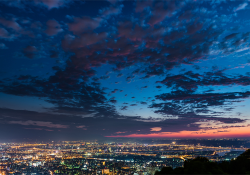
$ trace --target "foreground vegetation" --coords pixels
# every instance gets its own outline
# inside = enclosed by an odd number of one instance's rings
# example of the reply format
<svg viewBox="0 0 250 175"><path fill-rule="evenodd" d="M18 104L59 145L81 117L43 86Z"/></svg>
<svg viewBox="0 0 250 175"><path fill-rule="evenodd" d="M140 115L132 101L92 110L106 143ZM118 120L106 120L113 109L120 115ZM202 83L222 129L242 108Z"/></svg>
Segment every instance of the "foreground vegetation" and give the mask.
<svg viewBox="0 0 250 175"><path fill-rule="evenodd" d="M220 163L214 162L210 162L208 158L202 157L198 157L194 159L190 160L184 162L184 167L181 167L173 169L170 167L163 167L161 171L157 171L154 175L173 174L229 174L248 174L250 175L250 149L249 149L243 153L235 159L233 159L230 161L225 161Z"/></svg>

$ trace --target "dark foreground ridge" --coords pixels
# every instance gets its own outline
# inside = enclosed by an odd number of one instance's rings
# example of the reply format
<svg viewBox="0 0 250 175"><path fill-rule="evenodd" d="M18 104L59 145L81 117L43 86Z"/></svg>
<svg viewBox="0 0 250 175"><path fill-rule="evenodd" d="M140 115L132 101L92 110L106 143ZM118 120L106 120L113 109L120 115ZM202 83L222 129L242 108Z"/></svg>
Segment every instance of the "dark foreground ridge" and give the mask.
<svg viewBox="0 0 250 175"><path fill-rule="evenodd" d="M157 171L154 175L162 175L169 174L167 175L174 174L229 174L248 174L250 175L250 149L249 149L236 158L231 160L232 161L224 161L219 163L208 161L210 160L204 157L198 157L194 159L185 161L184 163L184 167L179 167L174 169L171 167L163 167L161 171Z"/></svg>

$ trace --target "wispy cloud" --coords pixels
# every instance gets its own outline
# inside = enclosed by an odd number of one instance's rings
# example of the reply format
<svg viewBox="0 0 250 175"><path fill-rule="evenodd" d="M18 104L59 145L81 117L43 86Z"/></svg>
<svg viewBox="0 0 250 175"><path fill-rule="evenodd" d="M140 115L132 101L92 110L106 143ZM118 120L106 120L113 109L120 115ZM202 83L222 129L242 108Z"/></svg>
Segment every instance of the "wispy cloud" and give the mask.
<svg viewBox="0 0 250 175"><path fill-rule="evenodd" d="M238 10L243 10L247 7L245 6L248 6L248 3L245 2L245 3L239 5L234 11L235 12L240 11Z"/></svg>
<svg viewBox="0 0 250 175"><path fill-rule="evenodd" d="M68 126L67 125L57 124L53 124L52 122L36 121L29 120L27 121L10 121L7 123L12 124L26 125L26 126L28 125L39 126L53 128L68 128Z"/></svg>

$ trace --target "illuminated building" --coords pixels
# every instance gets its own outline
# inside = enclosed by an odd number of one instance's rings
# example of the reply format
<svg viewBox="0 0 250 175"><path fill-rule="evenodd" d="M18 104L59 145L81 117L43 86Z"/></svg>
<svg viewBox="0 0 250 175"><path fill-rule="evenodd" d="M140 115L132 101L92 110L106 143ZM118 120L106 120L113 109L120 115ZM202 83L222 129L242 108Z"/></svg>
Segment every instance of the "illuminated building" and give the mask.
<svg viewBox="0 0 250 175"><path fill-rule="evenodd" d="M7 174L7 170L8 168L7 164L0 163L0 175L6 175Z"/></svg>

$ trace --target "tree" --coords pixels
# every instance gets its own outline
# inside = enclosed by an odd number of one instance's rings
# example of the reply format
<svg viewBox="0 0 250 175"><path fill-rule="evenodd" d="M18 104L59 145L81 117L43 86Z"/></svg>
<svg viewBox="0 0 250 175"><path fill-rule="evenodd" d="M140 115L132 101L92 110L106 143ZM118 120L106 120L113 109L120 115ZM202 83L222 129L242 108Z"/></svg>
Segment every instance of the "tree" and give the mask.
<svg viewBox="0 0 250 175"><path fill-rule="evenodd" d="M202 157L197 157L194 159L190 160L186 160L184 163L184 168L180 167L175 169L173 169L170 167L164 167L162 170L155 173L156 175L173 174L228 174L226 175L233 174L248 174L250 175L250 149L249 149L243 153L235 159L233 159L229 162L225 162L225 161L220 163L214 162L210 162L208 158Z"/></svg>

